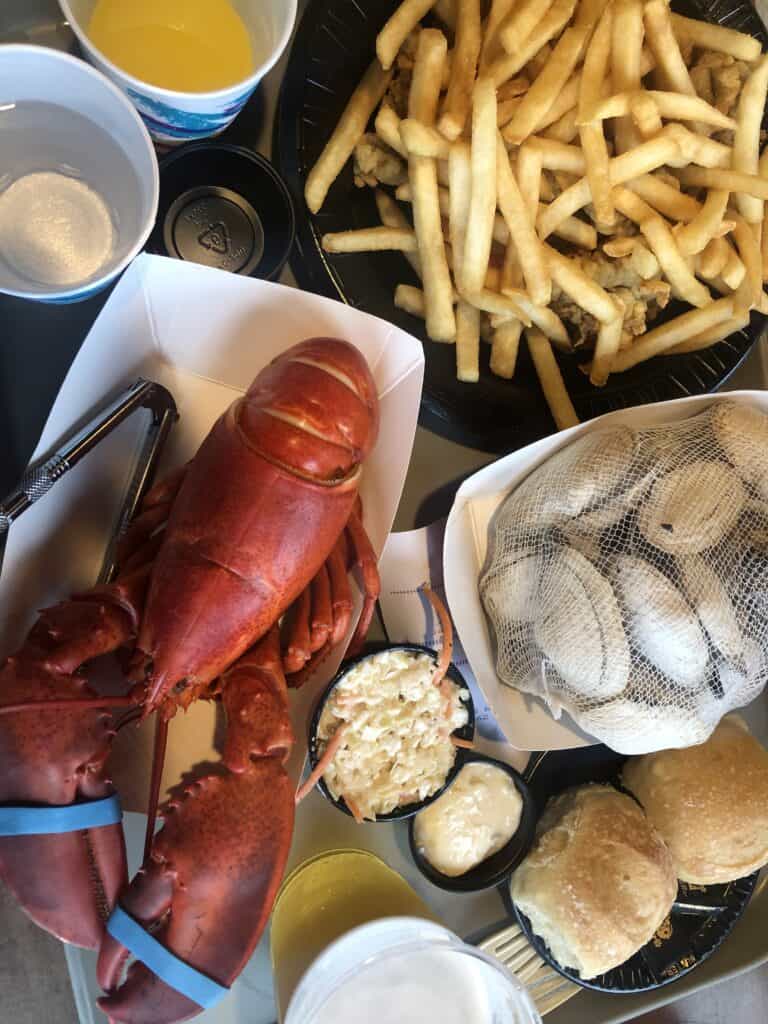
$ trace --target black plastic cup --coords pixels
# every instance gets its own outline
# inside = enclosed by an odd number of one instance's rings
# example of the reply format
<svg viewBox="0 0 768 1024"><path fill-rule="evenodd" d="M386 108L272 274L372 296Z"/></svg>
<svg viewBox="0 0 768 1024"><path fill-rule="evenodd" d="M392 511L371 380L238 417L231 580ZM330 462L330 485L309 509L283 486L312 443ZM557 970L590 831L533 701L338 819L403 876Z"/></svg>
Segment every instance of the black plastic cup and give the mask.
<svg viewBox="0 0 768 1024"><path fill-rule="evenodd" d="M313 770L319 761L317 730L322 713L329 698L335 688L356 665L385 651L401 650L418 654L428 654L437 659L439 654L431 648L415 644L383 644L369 647L366 652L357 657L344 662L339 671L320 697L312 717L309 729L308 750L310 765ZM453 764L442 786L435 792L424 800L401 806L386 814L376 815L375 822L388 822L410 818L435 801L452 783L471 752L458 746ZM467 701L463 702L468 712L468 722L461 728L453 731L453 736L472 742L476 725L474 707L468 685L455 665L451 664L445 675L459 686L467 690L470 695ZM316 785L325 798L339 810L351 817L351 812L343 798L333 798L322 777Z"/></svg>
<svg viewBox="0 0 768 1024"><path fill-rule="evenodd" d="M295 218L292 200L285 184L269 162L251 150L230 144L205 142L187 145L173 151L160 162L160 196L157 220L148 244L150 252L266 280L277 280L286 262L295 236Z"/></svg>
<svg viewBox="0 0 768 1024"><path fill-rule="evenodd" d="M462 875L448 876L438 871L419 850L415 838L415 817L409 823L409 842L412 858L423 875L433 884L447 891L457 893L470 893L497 886L508 878L529 852L534 840L538 816L535 800L521 775L510 765L477 752L469 751L463 759L462 767L470 763L481 763L490 765L504 771L514 783L523 801L521 817L517 830L506 844L495 853Z"/></svg>

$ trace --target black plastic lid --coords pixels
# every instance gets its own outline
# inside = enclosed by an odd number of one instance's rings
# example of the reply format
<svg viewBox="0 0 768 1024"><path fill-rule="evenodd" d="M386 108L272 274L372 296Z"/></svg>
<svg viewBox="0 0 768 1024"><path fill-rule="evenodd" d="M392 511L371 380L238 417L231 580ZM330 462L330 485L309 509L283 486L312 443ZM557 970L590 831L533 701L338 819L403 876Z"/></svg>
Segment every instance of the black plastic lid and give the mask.
<svg viewBox="0 0 768 1024"><path fill-rule="evenodd" d="M232 272L272 280L278 278L286 262L295 235L295 220L292 200L281 178L266 159L246 148L220 143L189 144L173 151L160 162L160 199L156 223L148 244L148 251Z"/></svg>

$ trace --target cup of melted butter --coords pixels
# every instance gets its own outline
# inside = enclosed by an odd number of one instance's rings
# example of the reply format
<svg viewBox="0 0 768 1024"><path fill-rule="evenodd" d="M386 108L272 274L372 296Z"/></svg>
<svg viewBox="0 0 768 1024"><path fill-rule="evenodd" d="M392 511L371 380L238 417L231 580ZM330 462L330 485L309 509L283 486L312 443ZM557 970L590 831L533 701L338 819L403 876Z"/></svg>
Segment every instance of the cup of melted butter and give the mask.
<svg viewBox="0 0 768 1024"><path fill-rule="evenodd" d="M465 757L463 766L450 786L436 801L411 820L409 837L412 854L419 869L435 885L453 892L474 891L496 885L509 875L525 856L533 840L536 820L535 804L522 777L510 765L472 752Z"/></svg>

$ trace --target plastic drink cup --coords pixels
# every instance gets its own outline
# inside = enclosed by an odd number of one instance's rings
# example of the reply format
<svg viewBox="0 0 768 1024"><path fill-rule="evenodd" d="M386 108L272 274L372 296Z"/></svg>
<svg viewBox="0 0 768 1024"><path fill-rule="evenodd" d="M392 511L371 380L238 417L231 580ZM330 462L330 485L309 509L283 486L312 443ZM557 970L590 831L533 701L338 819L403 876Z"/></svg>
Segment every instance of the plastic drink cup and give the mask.
<svg viewBox="0 0 768 1024"><path fill-rule="evenodd" d="M432 1021L449 1024L542 1024L528 992L499 962L465 943L443 926L417 918L392 917L362 925L337 940L316 959L301 980L289 1004L283 1024L399 1024L424 1024Z"/></svg>
<svg viewBox="0 0 768 1024"><path fill-rule="evenodd" d="M142 249L153 226L158 207L159 177L156 155L145 126L124 94L101 74L80 59L47 47L10 44L0 47L0 292L44 302L67 303L85 299L110 284Z"/></svg>
<svg viewBox="0 0 768 1024"><path fill-rule="evenodd" d="M259 83L281 56L292 34L297 12L297 0L232 0L249 33L254 57L254 69L248 78L220 90L205 92L174 91L144 82L124 71L105 56L92 42L86 32L97 0L59 0L60 7L77 38L87 59L119 86L135 105L154 139L164 145L177 145L186 141L202 139L222 132L243 108Z"/></svg>
<svg viewBox="0 0 768 1024"><path fill-rule="evenodd" d="M282 1024L421 1024L437 1020L446 1024L541 1024L528 993L498 962L466 944L441 924L405 880L377 857L364 850L338 850L318 855L301 865L286 878L276 900L271 923L271 951L278 1008Z"/></svg>

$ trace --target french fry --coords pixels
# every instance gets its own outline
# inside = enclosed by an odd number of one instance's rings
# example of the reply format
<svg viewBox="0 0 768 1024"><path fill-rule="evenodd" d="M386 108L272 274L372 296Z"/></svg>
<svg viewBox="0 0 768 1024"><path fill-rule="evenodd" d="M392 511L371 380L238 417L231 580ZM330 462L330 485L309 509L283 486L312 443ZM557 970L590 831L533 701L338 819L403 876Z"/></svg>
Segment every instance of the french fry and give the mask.
<svg viewBox="0 0 768 1024"><path fill-rule="evenodd" d="M450 238L452 249L456 256L454 267L454 279L457 290L462 291L462 268L466 229L469 212L472 176L471 171L471 156L469 144L464 142L454 142L451 147L449 155L449 182L448 207Z"/></svg>
<svg viewBox="0 0 768 1024"><path fill-rule="evenodd" d="M505 138L512 143L519 144L531 134L539 121L546 113L572 73L581 54L589 34L588 28L584 27L566 29L558 41L547 63L526 94L506 128Z"/></svg>
<svg viewBox="0 0 768 1024"><path fill-rule="evenodd" d="M664 118L682 120L697 120L704 124L709 124L722 129L736 129L736 120L726 116L697 96L693 96L656 90L645 90L639 95L652 101L658 112ZM628 91L615 94L599 102L589 115L588 120L603 120L607 118L616 118L630 114L632 100L639 94Z"/></svg>
<svg viewBox="0 0 768 1024"><path fill-rule="evenodd" d="M525 291L514 289L505 289L500 297L484 291L480 297L481 306L488 312L516 316L526 327L532 324L539 328L559 349L565 352L572 352L570 339L561 319L550 307L543 307L533 303ZM504 303L508 304L505 310Z"/></svg>
<svg viewBox="0 0 768 1024"><path fill-rule="evenodd" d="M472 181L470 209L465 240L461 278L463 291L470 294L482 289L489 262L497 197L497 150L496 97L494 85L489 79L481 78L476 82L473 92L471 155Z"/></svg>
<svg viewBox="0 0 768 1024"><path fill-rule="evenodd" d="M600 324L592 362L590 369L590 382L595 386L601 387L606 384L610 373L611 363L618 352L622 338L624 315L623 303L617 300L621 306L621 311L612 321Z"/></svg>
<svg viewBox="0 0 768 1024"><path fill-rule="evenodd" d="M534 127L532 134L540 132L557 121L577 104L581 75L579 71L575 71L569 78L545 114L540 117Z"/></svg>
<svg viewBox="0 0 768 1024"><path fill-rule="evenodd" d="M456 308L456 353L457 379L466 382L478 382L479 376L480 310L461 299Z"/></svg>
<svg viewBox="0 0 768 1024"><path fill-rule="evenodd" d="M635 91L629 95L628 109L634 125L640 138L645 140L651 138L659 133L663 126L658 106L647 91Z"/></svg>
<svg viewBox="0 0 768 1024"><path fill-rule="evenodd" d="M720 278L725 288L735 291L739 289L746 275L746 266L739 256L728 242L728 257L720 273ZM753 278L753 294L756 292Z"/></svg>
<svg viewBox="0 0 768 1024"><path fill-rule="evenodd" d="M761 56L761 43L750 35L719 25L696 20L672 13L671 18L672 27L677 38L681 41L692 43L699 48L717 51L728 54L739 60L750 62L756 61Z"/></svg>
<svg viewBox="0 0 768 1024"><path fill-rule="evenodd" d="M514 290L501 294L484 289L469 297L471 304L482 311L489 313L494 317L499 317L502 321L510 319L518 319L526 326L530 326L532 319L523 309L523 305L526 299L529 306L533 308L533 305L525 292ZM536 307L537 311L541 309L547 309L547 307Z"/></svg>
<svg viewBox="0 0 768 1024"><path fill-rule="evenodd" d="M620 187L614 189L614 201L618 210L638 225L677 296L697 307L707 306L711 301L710 292L695 277L678 247L673 234L666 222L641 199L628 189Z"/></svg>
<svg viewBox="0 0 768 1024"><path fill-rule="evenodd" d="M438 129L448 140L454 140L460 136L464 129L471 106L472 87L475 79L482 40L480 8L480 0L456 0L456 20L455 41L450 79L442 113L438 123Z"/></svg>
<svg viewBox="0 0 768 1024"><path fill-rule="evenodd" d="M394 109L389 104L383 103L377 113L374 124L375 131L378 137L406 160L408 155L400 133L401 121Z"/></svg>
<svg viewBox="0 0 768 1024"><path fill-rule="evenodd" d="M421 319L425 319L426 311L423 290L416 287L403 284L398 284L395 290L394 299L394 303L396 307Z"/></svg>
<svg viewBox="0 0 768 1024"><path fill-rule="evenodd" d="M409 159L409 175L413 198L413 216L423 280L426 311L426 327L428 336L434 341L454 341L456 328L453 306L453 292L443 236L437 177L437 162L431 158L414 156ZM427 29L420 32L409 98L408 116L431 126L435 120L441 77L447 46L445 37L440 31Z"/></svg>
<svg viewBox="0 0 768 1024"><path fill-rule="evenodd" d="M501 45L498 33L501 25L515 5L516 0L492 0L486 23L479 65L481 72L497 55Z"/></svg>
<svg viewBox="0 0 768 1024"><path fill-rule="evenodd" d="M309 173L305 185L305 199L311 212L317 213L322 206L331 186L352 154L357 143L364 133L369 119L388 87L391 75L382 69L378 61L373 61L350 99L322 153Z"/></svg>
<svg viewBox="0 0 768 1024"><path fill-rule="evenodd" d="M398 204L387 192L382 189L375 189L374 195L380 219L384 226L392 228L403 228L408 229L412 226L402 211Z"/></svg>
<svg viewBox="0 0 768 1024"><path fill-rule="evenodd" d="M760 131L765 111L766 99L768 95L768 54L758 62L743 86L739 100L737 124L733 145L732 167L734 171L754 175L758 173ZM764 215L764 201L750 194L738 193L736 197L737 206L747 223L761 223Z"/></svg>
<svg viewBox="0 0 768 1024"><path fill-rule="evenodd" d="M509 54L516 54L530 38L534 29L542 20L552 6L552 0L523 0L511 10L498 29L498 35L500 43Z"/></svg>
<svg viewBox="0 0 768 1024"><path fill-rule="evenodd" d="M557 121L545 129L543 133L543 137L567 144L571 143L579 134L579 130L576 123L577 119L577 108L574 107Z"/></svg>
<svg viewBox="0 0 768 1024"><path fill-rule="evenodd" d="M707 197L699 212L685 225L679 225L675 235L678 247L683 255L699 254L716 234L722 223L730 195L727 191L713 189L708 192Z"/></svg>
<svg viewBox="0 0 768 1024"><path fill-rule="evenodd" d="M720 276L729 258L730 248L725 239L717 237L711 240L700 253L696 262L698 275L711 281Z"/></svg>
<svg viewBox="0 0 768 1024"><path fill-rule="evenodd" d="M681 182L686 185L703 188L724 190L736 193L743 193L764 200L768 200L768 179L755 175L719 168L707 168L690 166L678 170L678 176Z"/></svg>
<svg viewBox="0 0 768 1024"><path fill-rule="evenodd" d="M496 213L493 221L492 236L494 241L502 245L506 245L509 239L509 232L505 222L501 215ZM450 217L450 199L449 188L441 186L438 190L438 197L441 214L445 217ZM396 189L396 198L403 202L412 203L412 190L409 183L405 183ZM563 229L567 232L568 222L558 228L558 233Z"/></svg>
<svg viewBox="0 0 768 1024"><path fill-rule="evenodd" d="M611 63L612 86L616 90L622 92L631 92L640 88L640 62L644 35L643 16L643 8L641 0L615 0L612 24ZM627 111L614 116L623 118L614 125L614 136L617 152L623 152L634 147L638 141L631 122L627 117L630 109L627 105ZM589 120L597 119L594 115L590 115Z"/></svg>
<svg viewBox="0 0 768 1024"><path fill-rule="evenodd" d="M658 276L660 272L660 267L656 256L642 242L637 241L631 253L631 264L636 271L643 280L650 280Z"/></svg>
<svg viewBox="0 0 768 1024"><path fill-rule="evenodd" d="M671 220L680 221L691 221L701 213L702 207L700 203L691 196L680 191L658 177L649 174L645 174L632 179L626 183L626 187L635 193L656 210Z"/></svg>
<svg viewBox="0 0 768 1024"><path fill-rule="evenodd" d="M671 159L679 156L679 148L675 137L669 133L669 129L676 126L666 126L660 135L611 160L609 164L609 174L612 185L616 186L654 170ZM539 235L543 240L553 233L564 220L588 204L592 198L588 180L585 176L564 191L550 205L540 212L537 222L537 228Z"/></svg>
<svg viewBox="0 0 768 1024"><path fill-rule="evenodd" d="M529 139L521 149L533 150L539 153L541 158L542 168L570 173L581 177L585 171L585 160L584 155L579 146L564 144L555 140L537 136Z"/></svg>
<svg viewBox="0 0 768 1024"><path fill-rule="evenodd" d="M513 288L517 289L523 287L523 277L514 243L510 240L506 247L504 261L502 267L500 279L500 291L509 288Z"/></svg>
<svg viewBox="0 0 768 1024"><path fill-rule="evenodd" d="M669 161L670 167L681 168L691 164L696 164L705 168L730 168L733 149L704 135L688 131L682 124L672 123L665 126L662 133L675 140L679 150L679 157L671 156Z"/></svg>
<svg viewBox="0 0 768 1024"><path fill-rule="evenodd" d="M399 128L401 138L409 156L416 156L429 157L435 159L448 159L449 141L435 129L414 119L406 118L401 121Z"/></svg>
<svg viewBox="0 0 768 1024"><path fill-rule="evenodd" d="M664 0L648 0L643 10L646 38L656 62L656 71L668 90L692 96L696 93L673 30L669 8Z"/></svg>
<svg viewBox="0 0 768 1024"><path fill-rule="evenodd" d="M498 102L497 107L497 127L502 128L510 121L517 109L521 101L521 97L516 97Z"/></svg>
<svg viewBox="0 0 768 1024"><path fill-rule="evenodd" d="M577 261L564 256L547 245L545 249L547 261L554 283L578 305L602 323L610 323L620 315L620 311L610 294L594 281L582 270Z"/></svg>
<svg viewBox="0 0 768 1024"><path fill-rule="evenodd" d="M569 217L559 225L554 234L563 240L587 250L594 250L597 246L597 231L592 225L575 217ZM540 204L539 209L544 205Z"/></svg>
<svg viewBox="0 0 768 1024"><path fill-rule="evenodd" d="M759 304L762 293L762 259L759 241L753 232L749 223L741 217L735 216L735 225L733 231L733 236L742 262L746 271L746 276L750 283L752 296L752 300L747 310L735 309L736 315L744 314L751 308Z"/></svg>
<svg viewBox="0 0 768 1024"><path fill-rule="evenodd" d="M404 0L385 24L379 33L376 40L376 51L379 63L385 71L391 68L399 51L407 36L414 30L421 20L434 5L435 0Z"/></svg>
<svg viewBox="0 0 768 1024"><path fill-rule="evenodd" d="M415 232L410 229L400 229L383 226L377 227L331 233L326 233L322 238L322 247L325 252L336 254L396 250L413 253L418 249Z"/></svg>
<svg viewBox="0 0 768 1024"><path fill-rule="evenodd" d="M768 223L765 222L768 220L768 209L767 207L764 216L763 228L761 238L761 248L763 268L763 281L768 280ZM761 156L758 167L758 171L761 177L768 180L768 145L764 150Z"/></svg>
<svg viewBox="0 0 768 1024"><path fill-rule="evenodd" d="M554 0L548 11L537 24L520 50L513 54L499 57L486 68L484 74L492 80L495 86L499 86L517 74L524 67L554 38L558 36L570 19L576 5L576 0Z"/></svg>
<svg viewBox="0 0 768 1024"><path fill-rule="evenodd" d="M532 327L525 330L527 343L542 390L556 425L559 430L574 426L580 422L567 391L549 340L540 330Z"/></svg>
<svg viewBox="0 0 768 1024"><path fill-rule="evenodd" d="M611 373L623 372L654 356L659 355L715 326L724 322L733 317L733 298L728 297L711 302L706 306L689 311L649 331L629 349L619 353L612 362Z"/></svg>
<svg viewBox="0 0 768 1024"><path fill-rule="evenodd" d="M585 162L585 170L598 224L611 225L615 220L609 171L609 156L602 125L598 123L584 123L578 129ZM613 6L607 5L595 30L586 52L580 83L577 120L583 120L587 112L599 99L606 84L611 51Z"/></svg>
<svg viewBox="0 0 768 1024"><path fill-rule="evenodd" d="M510 320L495 328L492 338L491 347L490 366L491 372L500 377L507 379L512 379L516 368L522 325L519 320Z"/></svg>
<svg viewBox="0 0 768 1024"><path fill-rule="evenodd" d="M519 190L531 221L534 223L538 214L542 169L542 157L540 151L526 144L518 149L516 171Z"/></svg>
<svg viewBox="0 0 768 1024"><path fill-rule="evenodd" d="M501 136L497 140L497 191L499 208L506 222L523 274L527 290L533 302L546 307L551 297L551 281L541 244L536 234L531 210L527 207L510 166L509 158Z"/></svg>
<svg viewBox="0 0 768 1024"><path fill-rule="evenodd" d="M669 350L668 354L673 355L689 353L708 348L746 327L749 323L749 315L744 316L736 316L715 325L695 336L687 341L683 342Z"/></svg>

